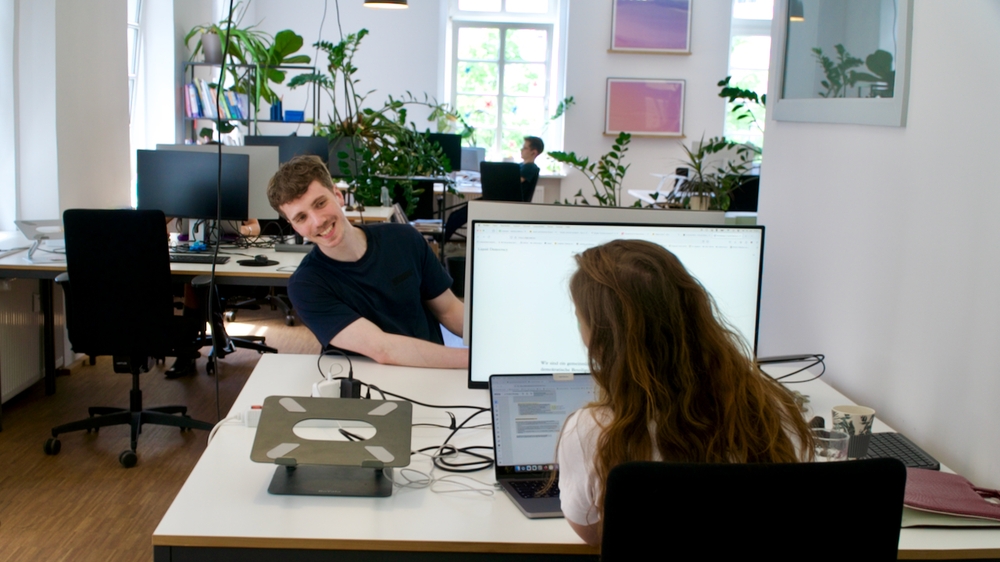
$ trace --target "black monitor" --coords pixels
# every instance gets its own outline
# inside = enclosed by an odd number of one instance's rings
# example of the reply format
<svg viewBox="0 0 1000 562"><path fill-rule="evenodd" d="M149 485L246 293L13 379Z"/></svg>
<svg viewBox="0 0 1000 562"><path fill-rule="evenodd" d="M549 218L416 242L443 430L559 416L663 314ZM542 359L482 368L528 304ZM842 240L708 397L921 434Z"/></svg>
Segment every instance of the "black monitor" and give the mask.
<svg viewBox="0 0 1000 562"><path fill-rule="evenodd" d="M200 219L213 219L217 217L219 155L212 153L190 152L170 150L137 150L137 208L141 210L161 210L169 217L176 217ZM248 220L248 201L250 156L240 154L222 154L222 205L221 220Z"/></svg>
<svg viewBox="0 0 1000 562"><path fill-rule="evenodd" d="M329 142L326 137L312 136L270 136L259 135L255 136L245 136L244 143L248 146L275 146L279 148L279 163L284 163L299 155L316 155L327 163L329 156Z"/></svg>
<svg viewBox="0 0 1000 562"><path fill-rule="evenodd" d="M456 134L434 133L426 133L428 140L440 146L447 160L451 171L455 171L461 169L461 158L462 154L461 145L461 135Z"/></svg>

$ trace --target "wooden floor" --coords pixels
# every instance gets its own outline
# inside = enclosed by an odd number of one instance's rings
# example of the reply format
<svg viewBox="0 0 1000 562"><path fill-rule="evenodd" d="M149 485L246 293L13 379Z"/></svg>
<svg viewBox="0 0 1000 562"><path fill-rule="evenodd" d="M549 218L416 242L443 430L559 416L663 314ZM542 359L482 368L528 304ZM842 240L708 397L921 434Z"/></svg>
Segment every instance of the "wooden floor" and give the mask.
<svg viewBox="0 0 1000 562"><path fill-rule="evenodd" d="M78 432L61 435L62 450L57 456L45 456L42 446L54 426L86 417L88 406L127 406L132 377L112 372L110 358L102 357L95 366L86 365L57 380L57 394L45 397L41 382L3 405L0 439L0 560L35 561L113 561L152 560L151 535L203 451L207 441L207 431L183 432L175 428L146 426L139 438L137 466L129 470L118 465L118 454L129 447L129 429L125 426L102 428L99 433ZM216 378L205 375L205 358L198 360L199 376L170 381L164 378L162 364L140 378L145 406L184 404L193 418L216 423ZM240 311L230 330L232 336L244 329L267 337L267 343L284 353L319 353L319 344L305 326L285 327L281 315L266 308L259 311ZM260 357L255 351L241 350L220 361L219 392L222 414L226 414Z"/></svg>

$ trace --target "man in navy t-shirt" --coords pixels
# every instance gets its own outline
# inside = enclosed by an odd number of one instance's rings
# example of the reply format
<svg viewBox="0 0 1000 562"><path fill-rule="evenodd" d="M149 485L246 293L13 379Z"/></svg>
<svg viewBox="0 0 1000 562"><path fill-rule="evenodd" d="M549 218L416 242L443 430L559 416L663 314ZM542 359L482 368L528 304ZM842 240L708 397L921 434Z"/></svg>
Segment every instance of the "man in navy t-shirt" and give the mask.
<svg viewBox="0 0 1000 562"><path fill-rule="evenodd" d="M389 224L352 226L344 215L344 196L336 189L325 165L316 156L299 156L284 164L271 180L268 189L269 204L289 221L296 232L314 243L316 247L303 260L289 281L288 291L297 314L324 346L328 344L365 355L381 363L423 367L468 368L467 349L444 347L438 321L455 334L462 335L464 306L450 290L452 281L420 234L409 225Z"/></svg>

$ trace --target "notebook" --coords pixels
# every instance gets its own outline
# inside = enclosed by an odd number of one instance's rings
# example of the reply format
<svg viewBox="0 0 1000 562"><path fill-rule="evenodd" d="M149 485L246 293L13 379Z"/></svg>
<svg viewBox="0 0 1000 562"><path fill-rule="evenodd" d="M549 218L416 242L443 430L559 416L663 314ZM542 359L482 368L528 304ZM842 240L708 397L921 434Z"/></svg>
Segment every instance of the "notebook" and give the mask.
<svg viewBox="0 0 1000 562"><path fill-rule="evenodd" d="M528 375L492 375L489 380L491 400L496 478L501 487L528 518L562 517L556 483L546 489L552 474L559 470L555 460L556 447L562 427L568 415L595 399L595 387L590 374L557 373Z"/></svg>

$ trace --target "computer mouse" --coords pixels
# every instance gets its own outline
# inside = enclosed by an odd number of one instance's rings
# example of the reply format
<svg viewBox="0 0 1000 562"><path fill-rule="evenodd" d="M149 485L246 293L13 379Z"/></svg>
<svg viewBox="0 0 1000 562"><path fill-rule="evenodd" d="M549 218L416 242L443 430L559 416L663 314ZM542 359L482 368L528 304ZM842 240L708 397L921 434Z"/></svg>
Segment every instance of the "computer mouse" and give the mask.
<svg viewBox="0 0 1000 562"><path fill-rule="evenodd" d="M259 254L261 255L258 255L254 256L254 262L262 264L266 264L270 261L267 255Z"/></svg>

